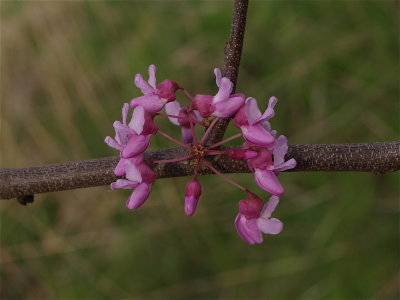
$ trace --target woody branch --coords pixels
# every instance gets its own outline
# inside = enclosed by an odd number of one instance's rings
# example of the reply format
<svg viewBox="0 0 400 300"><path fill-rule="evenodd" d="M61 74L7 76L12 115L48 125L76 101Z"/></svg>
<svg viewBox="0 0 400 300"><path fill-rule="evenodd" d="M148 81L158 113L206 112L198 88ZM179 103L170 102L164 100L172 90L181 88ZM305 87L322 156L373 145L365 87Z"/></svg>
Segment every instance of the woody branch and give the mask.
<svg viewBox="0 0 400 300"><path fill-rule="evenodd" d="M117 179L113 171L120 157L108 157L105 158L36 167L13 169L0 169L0 199L7 199L25 195L107 185ZM382 174L400 170L400 140L395 142L348 144L293 145L289 146L287 158L296 158L297 166L291 171L348 171L371 172L375 174ZM192 175L194 170L194 160L179 161L181 162L153 164L152 168L157 174L158 178L176 177ZM213 161L214 168L223 173L243 173L250 172L245 161L233 160L224 155L218 155ZM159 150L146 153L146 161L162 160L187 155L187 150L179 147ZM204 175L213 173L203 164L199 165L199 174Z"/></svg>

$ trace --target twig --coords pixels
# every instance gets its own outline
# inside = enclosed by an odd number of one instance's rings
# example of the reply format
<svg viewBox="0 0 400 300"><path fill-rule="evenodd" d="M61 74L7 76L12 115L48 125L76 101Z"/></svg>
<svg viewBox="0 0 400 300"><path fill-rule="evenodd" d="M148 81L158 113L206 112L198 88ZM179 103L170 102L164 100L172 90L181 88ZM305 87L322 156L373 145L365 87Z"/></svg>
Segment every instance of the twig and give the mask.
<svg viewBox="0 0 400 300"><path fill-rule="evenodd" d="M248 0L235 0L234 5L232 22L229 41L226 43L224 59L224 77L228 78L233 82L234 86L232 93L234 93L238 76L245 31L247 12L248 4ZM213 144L221 140L229 123L230 119L220 119L211 132L206 143L209 144Z"/></svg>
<svg viewBox="0 0 400 300"><path fill-rule="evenodd" d="M19 196L81 188L107 185L117 179L113 171L120 157L109 157L105 158L36 167L13 169L0 169L0 199L14 198ZM285 159L295 158L298 166L292 171L348 171L371 172L377 174L382 174L400 170L400 141L393 142L350 144L291 145ZM157 174L158 178L175 177L193 175L196 160L179 161L181 162L153 164L152 168ZM246 162L233 160L224 155L218 155L213 162L214 167L222 173L244 173L249 172ZM146 161L171 159L190 154L186 149L178 147L159 150L146 153ZM213 173L204 163L200 163L198 172L200 176Z"/></svg>

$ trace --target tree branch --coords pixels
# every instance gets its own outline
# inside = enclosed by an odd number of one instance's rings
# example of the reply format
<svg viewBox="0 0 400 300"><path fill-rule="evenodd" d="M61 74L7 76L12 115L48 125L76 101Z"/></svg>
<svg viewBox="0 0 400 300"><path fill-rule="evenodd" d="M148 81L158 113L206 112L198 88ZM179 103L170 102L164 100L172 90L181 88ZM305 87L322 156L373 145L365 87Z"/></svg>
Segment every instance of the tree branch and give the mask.
<svg viewBox="0 0 400 300"><path fill-rule="evenodd" d="M109 157L97 159L35 167L12 169L0 169L0 199L8 199L26 195L105 185L109 184L117 179L113 171L120 157ZM375 174L382 174L400 170L400 141L393 142L348 144L293 145L290 145L285 159L296 158L297 166L291 171L350 171L371 172ZM152 164L152 168L157 174L158 178L175 177L193 175L194 169L194 160L189 160L173 163ZM250 172L245 161L232 160L224 155L210 157L215 168L224 173L243 173ZM156 160L170 159L189 154L186 149L178 147L153 151L146 154L146 161L150 162ZM213 173L202 163L199 168L199 174L204 175Z"/></svg>
<svg viewBox="0 0 400 300"><path fill-rule="evenodd" d="M228 78L233 82L234 86L232 93L234 93L238 76L244 37L248 4L248 0L235 0L234 5L232 22L229 41L225 44L224 67L224 77ZM229 123L230 119L220 119L211 132L207 141L207 144L213 144L221 140Z"/></svg>

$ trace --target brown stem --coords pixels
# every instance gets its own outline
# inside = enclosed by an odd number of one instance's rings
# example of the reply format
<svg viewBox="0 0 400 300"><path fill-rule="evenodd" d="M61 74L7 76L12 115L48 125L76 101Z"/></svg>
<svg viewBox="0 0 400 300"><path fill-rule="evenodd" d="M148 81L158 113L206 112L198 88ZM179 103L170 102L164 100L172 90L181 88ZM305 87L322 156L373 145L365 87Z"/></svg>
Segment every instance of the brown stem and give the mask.
<svg viewBox="0 0 400 300"><path fill-rule="evenodd" d="M241 56L243 45L248 4L248 0L235 0L234 5L232 22L229 41L225 44L224 67L224 77L228 78L233 82L234 86L232 93L234 93L239 71ZM211 132L207 141L207 144L213 144L221 140L229 123L230 119L226 118L227 119L220 119Z"/></svg>
<svg viewBox="0 0 400 300"><path fill-rule="evenodd" d="M0 169L0 199L6 199L32 194L106 185L117 179L113 171L120 157L109 157L97 159L35 167L12 169ZM371 172L377 174L382 174L400 170L400 141L393 142L348 144L293 145L290 145L285 159L295 158L298 166L292 171L350 171ZM171 163L152 164L152 168L157 174L158 178L173 177L193 175L196 159ZM224 155L218 155L213 161L213 166L222 173L244 173L249 172L246 161L233 160ZM146 153L146 161L171 159L190 154L187 150L179 147L159 150ZM200 176L213 173L204 163L200 163L198 172Z"/></svg>

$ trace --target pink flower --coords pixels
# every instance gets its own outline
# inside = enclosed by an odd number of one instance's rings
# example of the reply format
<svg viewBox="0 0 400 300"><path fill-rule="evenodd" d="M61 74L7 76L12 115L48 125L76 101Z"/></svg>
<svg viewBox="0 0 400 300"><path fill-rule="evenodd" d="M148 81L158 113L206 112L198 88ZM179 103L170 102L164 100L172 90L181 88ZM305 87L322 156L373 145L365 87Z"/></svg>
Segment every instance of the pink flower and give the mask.
<svg viewBox="0 0 400 300"><path fill-rule="evenodd" d="M132 193L126 202L126 206L130 209L136 209L140 207L147 199L151 191L151 187L156 179L156 175L144 162L138 166L142 177L142 180Z"/></svg>
<svg viewBox="0 0 400 300"><path fill-rule="evenodd" d="M130 155L124 154L123 157L127 158L138 154L146 149L150 143L150 135L157 132L158 128L154 123L151 116L144 111L143 107L137 107L134 111L130 123L127 125L127 117L129 109L129 105L125 103L122 110L122 114L123 122L115 121L113 125L115 130L115 140L108 136L106 137L105 141L110 147L129 154ZM137 147L137 149L142 151L132 151L132 147Z"/></svg>
<svg viewBox="0 0 400 300"><path fill-rule="evenodd" d="M126 203L127 207L130 209L135 209L139 207L143 204L150 194L151 186L156 179L156 174L143 162L137 165L136 165L130 160L125 160L123 163L124 170L126 175L126 179L119 179L110 186L112 190L119 189L134 189L132 193Z"/></svg>
<svg viewBox="0 0 400 300"><path fill-rule="evenodd" d="M285 136L281 135L276 140L273 149L274 165L273 170L276 175L283 171L294 168L297 164L296 159L292 158L285 162L285 156L288 150L287 139Z"/></svg>
<svg viewBox="0 0 400 300"><path fill-rule="evenodd" d="M281 232L283 228L283 223L279 220L275 218L269 218L279 202L279 198L273 195L264 206L260 214L260 210L263 204L261 199L252 193L249 193L249 198L239 201L239 213L235 220L235 226L240 237L246 242L251 245L263 242L262 232L269 234L277 234Z"/></svg>
<svg viewBox="0 0 400 300"><path fill-rule="evenodd" d="M274 97L270 97L268 107L264 113L262 114L258 107L256 99L249 97L246 101L245 105L241 107L234 117L234 125L241 129L244 137L247 141L255 145L262 147L267 147L273 145L274 141L275 141L274 136L270 133L271 129L268 120L273 117L275 113L273 108L278 100L278 99Z"/></svg>
<svg viewBox="0 0 400 300"><path fill-rule="evenodd" d="M123 158L121 158L114 170L114 174L117 176L122 176L126 175L125 167L124 165L126 161L129 161L136 166L144 162L145 156L144 152L141 153L135 156L131 157L127 159Z"/></svg>
<svg viewBox="0 0 400 300"><path fill-rule="evenodd" d="M189 115L189 107L180 107L180 105L177 101L173 101L166 104L165 108L168 115L179 117L180 118L168 117L171 122L175 125L181 126L182 139L185 144L189 144L193 142L193 136L192 131L190 126ZM192 110L190 113L190 118L194 121L203 121L198 111Z"/></svg>
<svg viewBox="0 0 400 300"><path fill-rule="evenodd" d="M222 77L219 69L215 67L214 72L216 76L216 82L219 89L218 93L214 96L206 95L196 95L193 99L192 105L195 109L199 111L201 116L204 118L206 118L212 115L216 117L225 118L230 117L236 113L239 108L243 105L245 99L245 95L240 93L231 95L233 88L233 84L227 77Z"/></svg>
<svg viewBox="0 0 400 300"><path fill-rule="evenodd" d="M188 182L185 189L185 213L189 216L193 215L197 206L198 201L201 194L201 186L197 179L195 178L194 178Z"/></svg>
<svg viewBox="0 0 400 300"><path fill-rule="evenodd" d="M142 106L146 112L154 113L160 111L164 106L168 102L174 101L176 98L175 93L178 88L179 90L179 85L172 81L167 79L160 83L161 84L156 85L156 79L155 75L156 69L155 65L150 65L148 70L149 74L149 79L147 83L140 74L136 74L135 79L135 85L140 88L144 96L139 97L135 98L130 101L130 105L133 109L139 106Z"/></svg>
<svg viewBox="0 0 400 300"><path fill-rule="evenodd" d="M287 152L288 148L287 144L287 140L285 136L281 135L276 141L274 145L271 150L264 148L258 149L258 156L254 158L248 160L248 164L250 169L254 171L255 175L255 181L261 188L270 193L277 196L283 196L284 190L282 186L278 180L276 175L277 175L282 171L294 168L296 166L296 162L294 158L292 158L285 162L284 158ZM272 158L272 153L273 155L273 161Z"/></svg>

